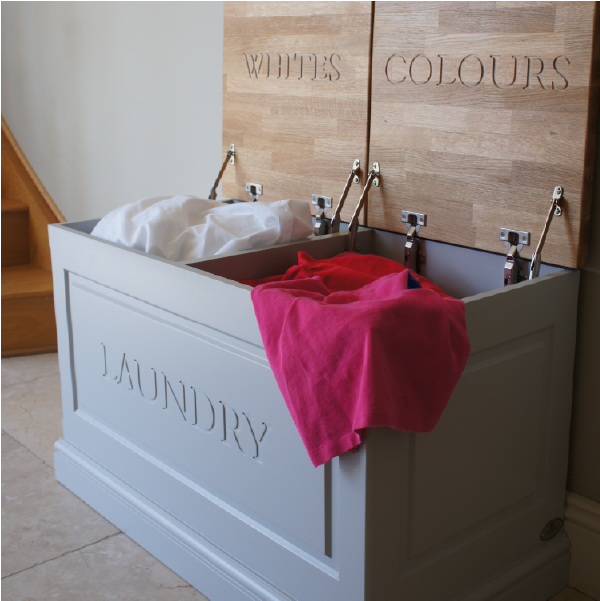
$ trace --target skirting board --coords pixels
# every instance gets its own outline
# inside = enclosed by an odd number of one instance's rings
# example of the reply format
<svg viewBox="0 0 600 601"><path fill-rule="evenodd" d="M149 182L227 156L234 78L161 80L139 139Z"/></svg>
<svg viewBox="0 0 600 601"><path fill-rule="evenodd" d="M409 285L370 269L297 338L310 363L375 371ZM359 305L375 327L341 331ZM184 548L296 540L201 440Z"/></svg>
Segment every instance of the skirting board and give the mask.
<svg viewBox="0 0 600 601"><path fill-rule="evenodd" d="M546 601L562 590L567 587L570 557L569 550L569 542L564 532L561 532L544 547L542 551L533 554L527 558L521 560L500 574L493 577L485 584L459 598L450 601L528 601L541 600Z"/></svg>
<svg viewBox="0 0 600 601"><path fill-rule="evenodd" d="M149 500L62 438L55 445L55 469L57 479L70 490L212 601L291 601L291 597L248 570ZM533 555L461 595L463 601L544 601L567 586L569 559L568 540L562 532L540 552Z"/></svg>
<svg viewBox="0 0 600 601"><path fill-rule="evenodd" d="M568 491L566 500L565 519L565 530L571 542L571 563L569 585L596 600L600 600L600 504Z"/></svg>

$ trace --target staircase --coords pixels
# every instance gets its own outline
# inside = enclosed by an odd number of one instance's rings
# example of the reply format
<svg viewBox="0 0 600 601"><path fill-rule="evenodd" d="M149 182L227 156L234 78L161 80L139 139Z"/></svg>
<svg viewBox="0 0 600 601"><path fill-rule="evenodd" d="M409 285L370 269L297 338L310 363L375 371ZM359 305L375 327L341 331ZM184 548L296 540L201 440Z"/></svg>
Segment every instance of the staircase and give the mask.
<svg viewBox="0 0 600 601"><path fill-rule="evenodd" d="M51 223L65 222L64 218L31 168L3 119L2 120L2 140L1 259L1 324L2 328L1 351L2 357L43 353L56 351L57 343L53 296L53 287L47 226Z"/></svg>

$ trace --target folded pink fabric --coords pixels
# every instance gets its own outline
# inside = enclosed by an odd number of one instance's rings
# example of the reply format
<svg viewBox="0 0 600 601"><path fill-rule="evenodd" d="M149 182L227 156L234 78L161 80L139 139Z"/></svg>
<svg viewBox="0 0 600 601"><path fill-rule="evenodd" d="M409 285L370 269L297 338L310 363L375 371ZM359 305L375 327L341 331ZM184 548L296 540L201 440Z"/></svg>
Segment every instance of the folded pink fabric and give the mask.
<svg viewBox="0 0 600 601"><path fill-rule="evenodd" d="M266 283L251 291L254 308L267 356L283 396L313 464L317 466L359 445L369 427L390 427L400 431L429 432L435 427L465 367L470 352L463 301L442 296L432 289L413 288L416 276L405 270L381 278L357 290L331 292L319 277Z"/></svg>

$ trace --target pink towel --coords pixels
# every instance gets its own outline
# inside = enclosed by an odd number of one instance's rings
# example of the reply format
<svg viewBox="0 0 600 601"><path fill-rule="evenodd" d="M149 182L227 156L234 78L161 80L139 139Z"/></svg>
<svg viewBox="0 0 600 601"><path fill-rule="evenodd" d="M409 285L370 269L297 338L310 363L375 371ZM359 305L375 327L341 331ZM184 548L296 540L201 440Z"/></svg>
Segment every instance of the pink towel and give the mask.
<svg viewBox="0 0 600 601"><path fill-rule="evenodd" d="M385 275L401 272L408 269L395 261L375 255L363 255L352 252L345 252L330 259L316 260L304 252L298 252L298 263L287 270L285 274L272 276L266 278L250 280L238 280L239 282L253 287L270 282L304 279L319 276L330 292L345 291L353 291L375 281ZM419 283L419 287L434 290L443 297L447 296L441 289L430 281L423 277L411 272L411 277Z"/></svg>
<svg viewBox="0 0 600 601"><path fill-rule="evenodd" d="M413 289L417 276L406 270L382 277L358 290L331 292L319 277L266 283L251 291L254 308L267 356L283 396L313 464L318 466L347 451L355 449L364 438L367 428L387 426L401 431L428 432L435 427L465 367L470 351L466 328L464 302L441 295L431 288Z"/></svg>

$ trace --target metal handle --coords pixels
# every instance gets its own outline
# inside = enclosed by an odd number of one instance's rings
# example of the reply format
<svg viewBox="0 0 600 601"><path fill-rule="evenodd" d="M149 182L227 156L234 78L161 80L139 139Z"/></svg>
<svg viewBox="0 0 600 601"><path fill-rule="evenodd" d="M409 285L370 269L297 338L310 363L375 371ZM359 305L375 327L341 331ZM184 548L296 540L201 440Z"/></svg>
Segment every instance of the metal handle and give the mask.
<svg viewBox="0 0 600 601"><path fill-rule="evenodd" d="M230 144L230 150L226 154L221 168L210 192L207 198L211 200L216 200L217 195L216 193L216 189L218 186L225 170L231 157L231 164L235 164L235 148L234 144Z"/></svg>
<svg viewBox="0 0 600 601"><path fill-rule="evenodd" d="M348 251L353 253L356 234L358 227L358 217L363 207L369 190L372 184L376 187L379 185L379 178L380 172L378 163L373 163L373 169L369 172L366 183L353 215L349 225L349 233L350 231L349 240Z"/></svg>
<svg viewBox="0 0 600 601"><path fill-rule="evenodd" d="M358 177L355 177L360 165L360 161L358 159L354 161L352 168L341 196L331 221L331 233L335 233L339 232L341 217L341 211L350 189L353 182L359 183Z"/></svg>
<svg viewBox="0 0 600 601"><path fill-rule="evenodd" d="M529 281L538 277L541 265L541 253L554 215L561 216L562 214L562 210L559 204L560 201L563 196L563 188L560 186L556 186L553 193L552 203L550 207L542 234L531 260L529 275Z"/></svg>

